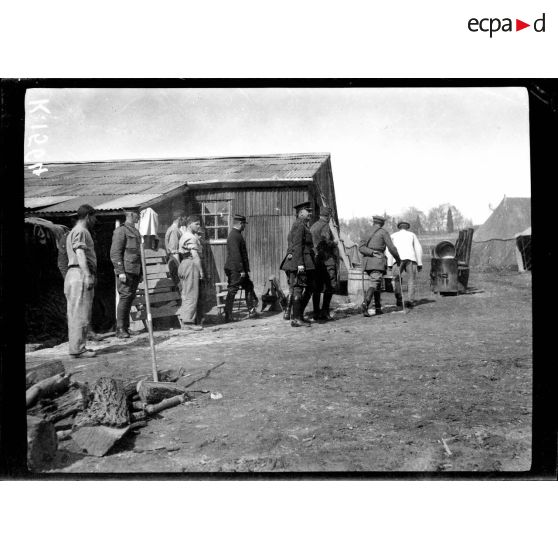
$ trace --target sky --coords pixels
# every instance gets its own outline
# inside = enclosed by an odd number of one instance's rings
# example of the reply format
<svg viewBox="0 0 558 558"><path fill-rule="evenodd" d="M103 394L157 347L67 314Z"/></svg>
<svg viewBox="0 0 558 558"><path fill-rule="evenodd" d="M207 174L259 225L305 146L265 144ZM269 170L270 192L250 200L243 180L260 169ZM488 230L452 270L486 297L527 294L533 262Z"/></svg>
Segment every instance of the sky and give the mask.
<svg viewBox="0 0 558 558"><path fill-rule="evenodd" d="M26 98L25 161L30 162L63 162L119 159L257 155L284 153L330 152L339 218L347 219L387 212L396 216L412 205L425 212L432 207L447 203L454 205L475 224L483 223L503 197L530 197L528 95L524 88L275 88L154 89L30 89Z"/></svg>

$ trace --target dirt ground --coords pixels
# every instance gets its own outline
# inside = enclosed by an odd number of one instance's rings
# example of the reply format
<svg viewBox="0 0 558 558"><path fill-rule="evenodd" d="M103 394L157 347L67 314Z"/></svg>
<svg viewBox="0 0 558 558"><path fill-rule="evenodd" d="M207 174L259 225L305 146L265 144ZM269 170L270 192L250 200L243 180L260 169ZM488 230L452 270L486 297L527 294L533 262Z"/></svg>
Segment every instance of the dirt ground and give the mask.
<svg viewBox="0 0 558 558"><path fill-rule="evenodd" d="M306 328L293 328L277 313L258 319L211 326L200 332L160 331L155 334L159 369L184 367L189 376L180 380L191 389L223 394L219 400L200 393L193 400L164 412L124 440L103 459L81 454L71 440L60 444L58 456L49 471L69 473L174 472L264 472L525 471L531 467L531 441L532 338L530 274L470 274L470 293L455 297L437 297L426 291L418 307L406 313L395 312L393 294L383 293L385 315L363 318L347 298L336 299L335 321ZM99 358L79 361L66 359L67 345L28 353L28 360L63 358L77 381L92 383L101 376L131 378L150 371L150 351L146 333L129 340L106 339L102 344L90 344L99 351Z"/></svg>

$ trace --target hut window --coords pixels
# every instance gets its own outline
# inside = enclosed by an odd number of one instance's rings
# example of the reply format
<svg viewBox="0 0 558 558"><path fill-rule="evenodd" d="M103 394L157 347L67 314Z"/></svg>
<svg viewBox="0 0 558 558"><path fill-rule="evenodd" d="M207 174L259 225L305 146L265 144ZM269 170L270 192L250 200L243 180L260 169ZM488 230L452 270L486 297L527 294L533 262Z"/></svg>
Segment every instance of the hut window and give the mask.
<svg viewBox="0 0 558 558"><path fill-rule="evenodd" d="M207 238L210 242L222 242L226 241L229 232L230 218L230 211L231 201L215 201L213 202L202 202L202 224L206 232Z"/></svg>

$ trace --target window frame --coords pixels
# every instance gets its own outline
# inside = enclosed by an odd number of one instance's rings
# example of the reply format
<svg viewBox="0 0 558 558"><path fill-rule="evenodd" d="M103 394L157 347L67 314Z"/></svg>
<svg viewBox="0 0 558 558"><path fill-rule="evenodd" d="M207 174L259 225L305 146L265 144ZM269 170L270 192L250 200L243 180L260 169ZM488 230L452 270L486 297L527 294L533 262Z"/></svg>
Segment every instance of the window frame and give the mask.
<svg viewBox="0 0 558 558"><path fill-rule="evenodd" d="M200 213L202 226L206 233L206 238L209 244L224 244L227 242L227 238L221 238L217 238L217 231L220 229L225 229L225 225L218 226L216 225L206 225L206 216L212 216L216 217L219 216L223 217L223 213L212 213L210 212L206 213L206 207L210 204L227 204L227 218L226 233L227 237L231 229L231 220L232 200L228 199L221 200L201 201L201 211ZM213 237L209 236L209 231L213 231Z"/></svg>

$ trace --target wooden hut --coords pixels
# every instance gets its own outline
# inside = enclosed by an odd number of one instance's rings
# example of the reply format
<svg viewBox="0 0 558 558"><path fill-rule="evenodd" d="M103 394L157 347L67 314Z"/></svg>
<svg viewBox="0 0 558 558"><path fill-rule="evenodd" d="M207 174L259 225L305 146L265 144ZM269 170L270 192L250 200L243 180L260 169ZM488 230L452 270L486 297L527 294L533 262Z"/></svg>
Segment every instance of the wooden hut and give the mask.
<svg viewBox="0 0 558 558"><path fill-rule="evenodd" d="M247 217L248 225L245 232L253 279L258 295L263 291L267 280L272 275L279 277L283 288L287 283L278 268L287 248L287 235L296 217L292 206L308 200L313 204L316 220L319 207L325 204L332 208L334 221L338 224L338 220L330 155L326 153L305 153L252 156L151 160L132 160L47 164L48 171L36 176L25 168L25 212L70 226L70 217L80 205L87 203L96 208L99 222L99 260L109 264L108 251L112 230L126 207L153 208L159 215L159 236L162 246L165 231L171 223L172 211L183 208L187 213L200 215L205 232L207 284L226 281L223 268L226 255L226 238L232 226L232 216L239 212Z"/></svg>

